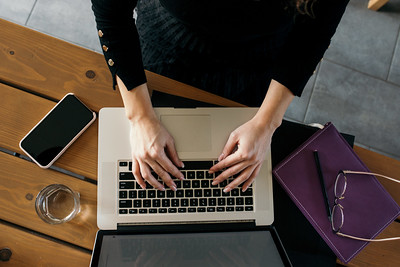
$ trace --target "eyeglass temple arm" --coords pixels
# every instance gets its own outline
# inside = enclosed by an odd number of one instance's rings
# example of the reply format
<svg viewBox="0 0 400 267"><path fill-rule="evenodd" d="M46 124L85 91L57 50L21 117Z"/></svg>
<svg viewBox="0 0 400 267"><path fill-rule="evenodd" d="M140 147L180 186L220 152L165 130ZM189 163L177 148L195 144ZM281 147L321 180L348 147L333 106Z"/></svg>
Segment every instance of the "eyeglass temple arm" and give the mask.
<svg viewBox="0 0 400 267"><path fill-rule="evenodd" d="M396 179L383 175L369 172L355 171L345 170L342 172L346 173L357 174L362 174L378 176L392 181L395 182L400 183L400 181Z"/></svg>
<svg viewBox="0 0 400 267"><path fill-rule="evenodd" d="M340 236L349 238L361 241L370 242L378 242L389 241L400 240L400 237L385 238L377 239L369 239L357 237L341 233L342 232L335 233Z"/></svg>

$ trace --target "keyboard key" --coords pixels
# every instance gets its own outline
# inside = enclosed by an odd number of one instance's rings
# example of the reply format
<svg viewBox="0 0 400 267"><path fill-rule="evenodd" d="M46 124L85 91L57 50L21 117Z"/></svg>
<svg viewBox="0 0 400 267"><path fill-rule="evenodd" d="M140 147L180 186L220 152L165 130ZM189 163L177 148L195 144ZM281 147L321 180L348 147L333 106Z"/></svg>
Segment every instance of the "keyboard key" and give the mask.
<svg viewBox="0 0 400 267"><path fill-rule="evenodd" d="M146 209L139 209L139 214L147 214L148 212L148 210Z"/></svg>
<svg viewBox="0 0 400 267"><path fill-rule="evenodd" d="M218 198L218 206L225 206L226 204L226 199L224 198Z"/></svg>
<svg viewBox="0 0 400 267"><path fill-rule="evenodd" d="M187 174L187 179L195 179L195 172L193 171L188 171Z"/></svg>
<svg viewBox="0 0 400 267"><path fill-rule="evenodd" d="M204 171L196 171L196 178L199 179L204 179L205 177Z"/></svg>
<svg viewBox="0 0 400 267"><path fill-rule="evenodd" d="M246 206L245 209L245 211L253 211L253 207L251 206Z"/></svg>
<svg viewBox="0 0 400 267"><path fill-rule="evenodd" d="M217 197L221 196L221 189L213 189L212 191L213 197Z"/></svg>
<svg viewBox="0 0 400 267"><path fill-rule="evenodd" d="M182 174L185 179L187 178L186 173L186 171L181 171Z"/></svg>
<svg viewBox="0 0 400 267"><path fill-rule="evenodd" d="M160 207L161 205L161 200L157 199L153 199L152 202L152 207Z"/></svg>
<svg viewBox="0 0 400 267"><path fill-rule="evenodd" d="M206 170L210 169L213 165L213 161L183 161L185 168L183 169L190 170L196 170L194 169L202 170Z"/></svg>
<svg viewBox="0 0 400 267"><path fill-rule="evenodd" d="M171 202L171 206L174 207L178 207L179 205L179 199L172 199Z"/></svg>
<svg viewBox="0 0 400 267"><path fill-rule="evenodd" d="M183 183L183 188L191 188L191 181L189 180L184 180Z"/></svg>
<svg viewBox="0 0 400 267"><path fill-rule="evenodd" d="M224 212L225 211L225 207L217 207L217 212Z"/></svg>
<svg viewBox="0 0 400 267"><path fill-rule="evenodd" d="M176 197L184 197L184 190L177 190L176 193Z"/></svg>
<svg viewBox="0 0 400 267"><path fill-rule="evenodd" d="M157 209L153 208L151 208L150 210L149 208L149 213L152 214L157 213Z"/></svg>
<svg viewBox="0 0 400 267"><path fill-rule="evenodd" d="M129 198L133 198L133 199L137 198L137 191L131 190L129 192Z"/></svg>
<svg viewBox="0 0 400 267"><path fill-rule="evenodd" d="M162 199L162 207L170 207L170 199Z"/></svg>
<svg viewBox="0 0 400 267"><path fill-rule="evenodd" d="M226 207L226 211L229 212L230 212L234 211L234 207Z"/></svg>
<svg viewBox="0 0 400 267"><path fill-rule="evenodd" d="M167 209L165 208L161 208L157 211L160 213L167 213Z"/></svg>
<svg viewBox="0 0 400 267"><path fill-rule="evenodd" d="M165 191L163 191L157 190L157 198L164 198L165 196Z"/></svg>
<svg viewBox="0 0 400 267"><path fill-rule="evenodd" d="M178 189L182 188L182 185L181 180L176 180L174 181L176 185L177 190Z"/></svg>
<svg viewBox="0 0 400 267"><path fill-rule="evenodd" d="M134 176L132 172L120 172L119 175L119 179L122 180L135 180Z"/></svg>
<svg viewBox="0 0 400 267"><path fill-rule="evenodd" d="M132 200L120 200L119 203L119 207L122 208L131 208L132 206Z"/></svg>
<svg viewBox="0 0 400 267"><path fill-rule="evenodd" d="M207 206L207 199L205 198L200 198L199 201L199 205L202 206Z"/></svg>
<svg viewBox="0 0 400 267"><path fill-rule="evenodd" d="M190 206L198 206L198 199L196 199L192 198L191 200L190 198Z"/></svg>
<svg viewBox="0 0 400 267"><path fill-rule="evenodd" d="M128 210L126 209L119 209L119 214L127 214L128 212Z"/></svg>
<svg viewBox="0 0 400 267"><path fill-rule="evenodd" d="M134 189L134 183L136 182L120 182L119 185L119 189Z"/></svg>
<svg viewBox="0 0 400 267"><path fill-rule="evenodd" d="M213 179L214 178L214 174L213 173L209 173L207 170L205 173L206 174L206 178L209 179Z"/></svg>
<svg viewBox="0 0 400 267"><path fill-rule="evenodd" d="M186 207L189 206L189 199L181 199L181 205L182 207Z"/></svg>
<svg viewBox="0 0 400 267"><path fill-rule="evenodd" d="M243 211L244 209L244 207L236 207L236 211Z"/></svg>
<svg viewBox="0 0 400 267"><path fill-rule="evenodd" d="M156 190L148 190L148 198L155 198L156 196Z"/></svg>
<svg viewBox="0 0 400 267"><path fill-rule="evenodd" d="M248 188L245 192L241 192L241 196L252 196L253 194L253 189L252 188Z"/></svg>
<svg viewBox="0 0 400 267"><path fill-rule="evenodd" d="M221 186L219 187L226 187L228 183L227 180L222 181L219 185Z"/></svg>
<svg viewBox="0 0 400 267"><path fill-rule="evenodd" d="M128 166L128 162L124 161L120 161L122 162L119 162L119 166L121 167L125 167Z"/></svg>
<svg viewBox="0 0 400 267"><path fill-rule="evenodd" d="M209 188L210 182L209 184L209 180L202 180L201 183L201 188Z"/></svg>
<svg viewBox="0 0 400 267"><path fill-rule="evenodd" d="M119 198L127 198L127 191L120 191L119 194Z"/></svg>
<svg viewBox="0 0 400 267"><path fill-rule="evenodd" d="M208 207L207 210L207 212L215 212L215 207Z"/></svg>
<svg viewBox="0 0 400 267"><path fill-rule="evenodd" d="M175 192L172 190L167 190L166 192L168 193L166 194L168 198L174 198L175 196Z"/></svg>
<svg viewBox="0 0 400 267"><path fill-rule="evenodd" d="M194 193L193 189L189 189L185 190L185 197L189 198L192 197L193 197Z"/></svg>
<svg viewBox="0 0 400 267"><path fill-rule="evenodd" d="M237 188L235 188L231 190L231 196L239 196L239 189Z"/></svg>
<svg viewBox="0 0 400 267"><path fill-rule="evenodd" d="M188 208L188 212L191 213L196 212L196 208Z"/></svg>
<svg viewBox="0 0 400 267"><path fill-rule="evenodd" d="M216 202L217 202L216 198L209 198L208 201L208 206L216 206Z"/></svg>
<svg viewBox="0 0 400 267"><path fill-rule="evenodd" d="M205 212L206 210L206 208L197 208L197 212Z"/></svg>
<svg viewBox="0 0 400 267"><path fill-rule="evenodd" d="M238 206L244 205L244 199L245 198L240 197L236 198L236 205L240 205Z"/></svg>
<svg viewBox="0 0 400 267"><path fill-rule="evenodd" d="M196 180L193 180L192 183L192 188L200 188L200 181Z"/></svg>
<svg viewBox="0 0 400 267"><path fill-rule="evenodd" d="M203 191L200 189L195 189L195 197L202 197L203 195Z"/></svg>
<svg viewBox="0 0 400 267"><path fill-rule="evenodd" d="M146 198L146 190L139 190L138 193L138 197L141 198Z"/></svg>
<svg viewBox="0 0 400 267"><path fill-rule="evenodd" d="M211 197L212 195L212 190L210 189L204 189L204 197Z"/></svg>
<svg viewBox="0 0 400 267"><path fill-rule="evenodd" d="M227 198L227 205L231 206L235 204L235 199L233 198Z"/></svg>
<svg viewBox="0 0 400 267"><path fill-rule="evenodd" d="M129 162L129 171L132 171L132 162Z"/></svg>
<svg viewBox="0 0 400 267"><path fill-rule="evenodd" d="M143 207L151 207L151 200L145 199L147 200L143 200Z"/></svg>
<svg viewBox="0 0 400 267"><path fill-rule="evenodd" d="M245 200L245 204L248 205L252 205L253 203L253 198L251 197L246 197Z"/></svg>
<svg viewBox="0 0 400 267"><path fill-rule="evenodd" d="M185 208L178 208L178 213L186 213L187 209Z"/></svg>
<svg viewBox="0 0 400 267"><path fill-rule="evenodd" d="M133 206L136 208L138 208L142 207L142 200L134 200L133 202Z"/></svg>
<svg viewBox="0 0 400 267"><path fill-rule="evenodd" d="M169 208L168 211L168 213L176 213L177 211L177 209L175 208Z"/></svg>
<svg viewBox="0 0 400 267"><path fill-rule="evenodd" d="M129 209L129 214L137 214L138 212L138 210L136 209Z"/></svg>

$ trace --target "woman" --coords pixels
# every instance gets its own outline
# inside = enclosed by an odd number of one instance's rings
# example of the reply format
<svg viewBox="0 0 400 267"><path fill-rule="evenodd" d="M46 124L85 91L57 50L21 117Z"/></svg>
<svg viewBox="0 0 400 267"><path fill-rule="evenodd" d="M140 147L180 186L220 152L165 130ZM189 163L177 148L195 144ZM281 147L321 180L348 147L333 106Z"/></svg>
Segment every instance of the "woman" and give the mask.
<svg viewBox="0 0 400 267"><path fill-rule="evenodd" d="M166 189L151 173L153 169L170 189L177 190L171 176L184 179L178 168L183 165L177 154L173 139L156 117L149 97L144 68L194 86L251 106L260 106L256 116L232 132L219 158L219 162L211 168L210 173L226 169L213 180L215 185L236 174L237 178L225 187L224 191L228 192L242 183L243 192L249 187L257 175L270 144L273 133L281 123L285 112L294 96L300 96L304 87L327 48L347 5L348 0L167 0L120 1L115 0L92 0L93 7L103 51L114 80L114 86L118 85L125 107L126 115L131 123L132 134L131 139L133 173L141 188L147 187L145 181L161 191ZM136 25L132 13L136 6L138 15Z"/></svg>

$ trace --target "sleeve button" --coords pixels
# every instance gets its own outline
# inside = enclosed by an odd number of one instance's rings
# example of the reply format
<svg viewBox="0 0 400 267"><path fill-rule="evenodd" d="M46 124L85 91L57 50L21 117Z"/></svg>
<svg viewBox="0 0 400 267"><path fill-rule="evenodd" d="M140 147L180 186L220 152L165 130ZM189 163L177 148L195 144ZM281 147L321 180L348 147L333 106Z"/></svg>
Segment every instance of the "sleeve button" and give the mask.
<svg viewBox="0 0 400 267"><path fill-rule="evenodd" d="M107 52L108 51L108 47L106 45L102 45L102 48L104 52Z"/></svg>
<svg viewBox="0 0 400 267"><path fill-rule="evenodd" d="M98 30L98 35L100 38L103 37L104 34L103 34L102 30Z"/></svg>
<svg viewBox="0 0 400 267"><path fill-rule="evenodd" d="M111 66L115 65L114 64L114 61L111 59L108 60L108 65Z"/></svg>

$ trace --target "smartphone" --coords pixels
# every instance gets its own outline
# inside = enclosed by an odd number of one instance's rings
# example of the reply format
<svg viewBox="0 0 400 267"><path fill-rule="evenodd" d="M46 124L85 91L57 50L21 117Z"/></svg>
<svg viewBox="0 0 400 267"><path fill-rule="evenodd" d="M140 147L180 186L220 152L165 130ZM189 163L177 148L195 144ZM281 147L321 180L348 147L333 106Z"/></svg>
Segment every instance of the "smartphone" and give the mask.
<svg viewBox="0 0 400 267"><path fill-rule="evenodd" d="M49 168L62 154L96 119L96 113L92 111L77 98L73 93L69 93L60 100L20 142L20 148L37 164L43 168Z"/></svg>

